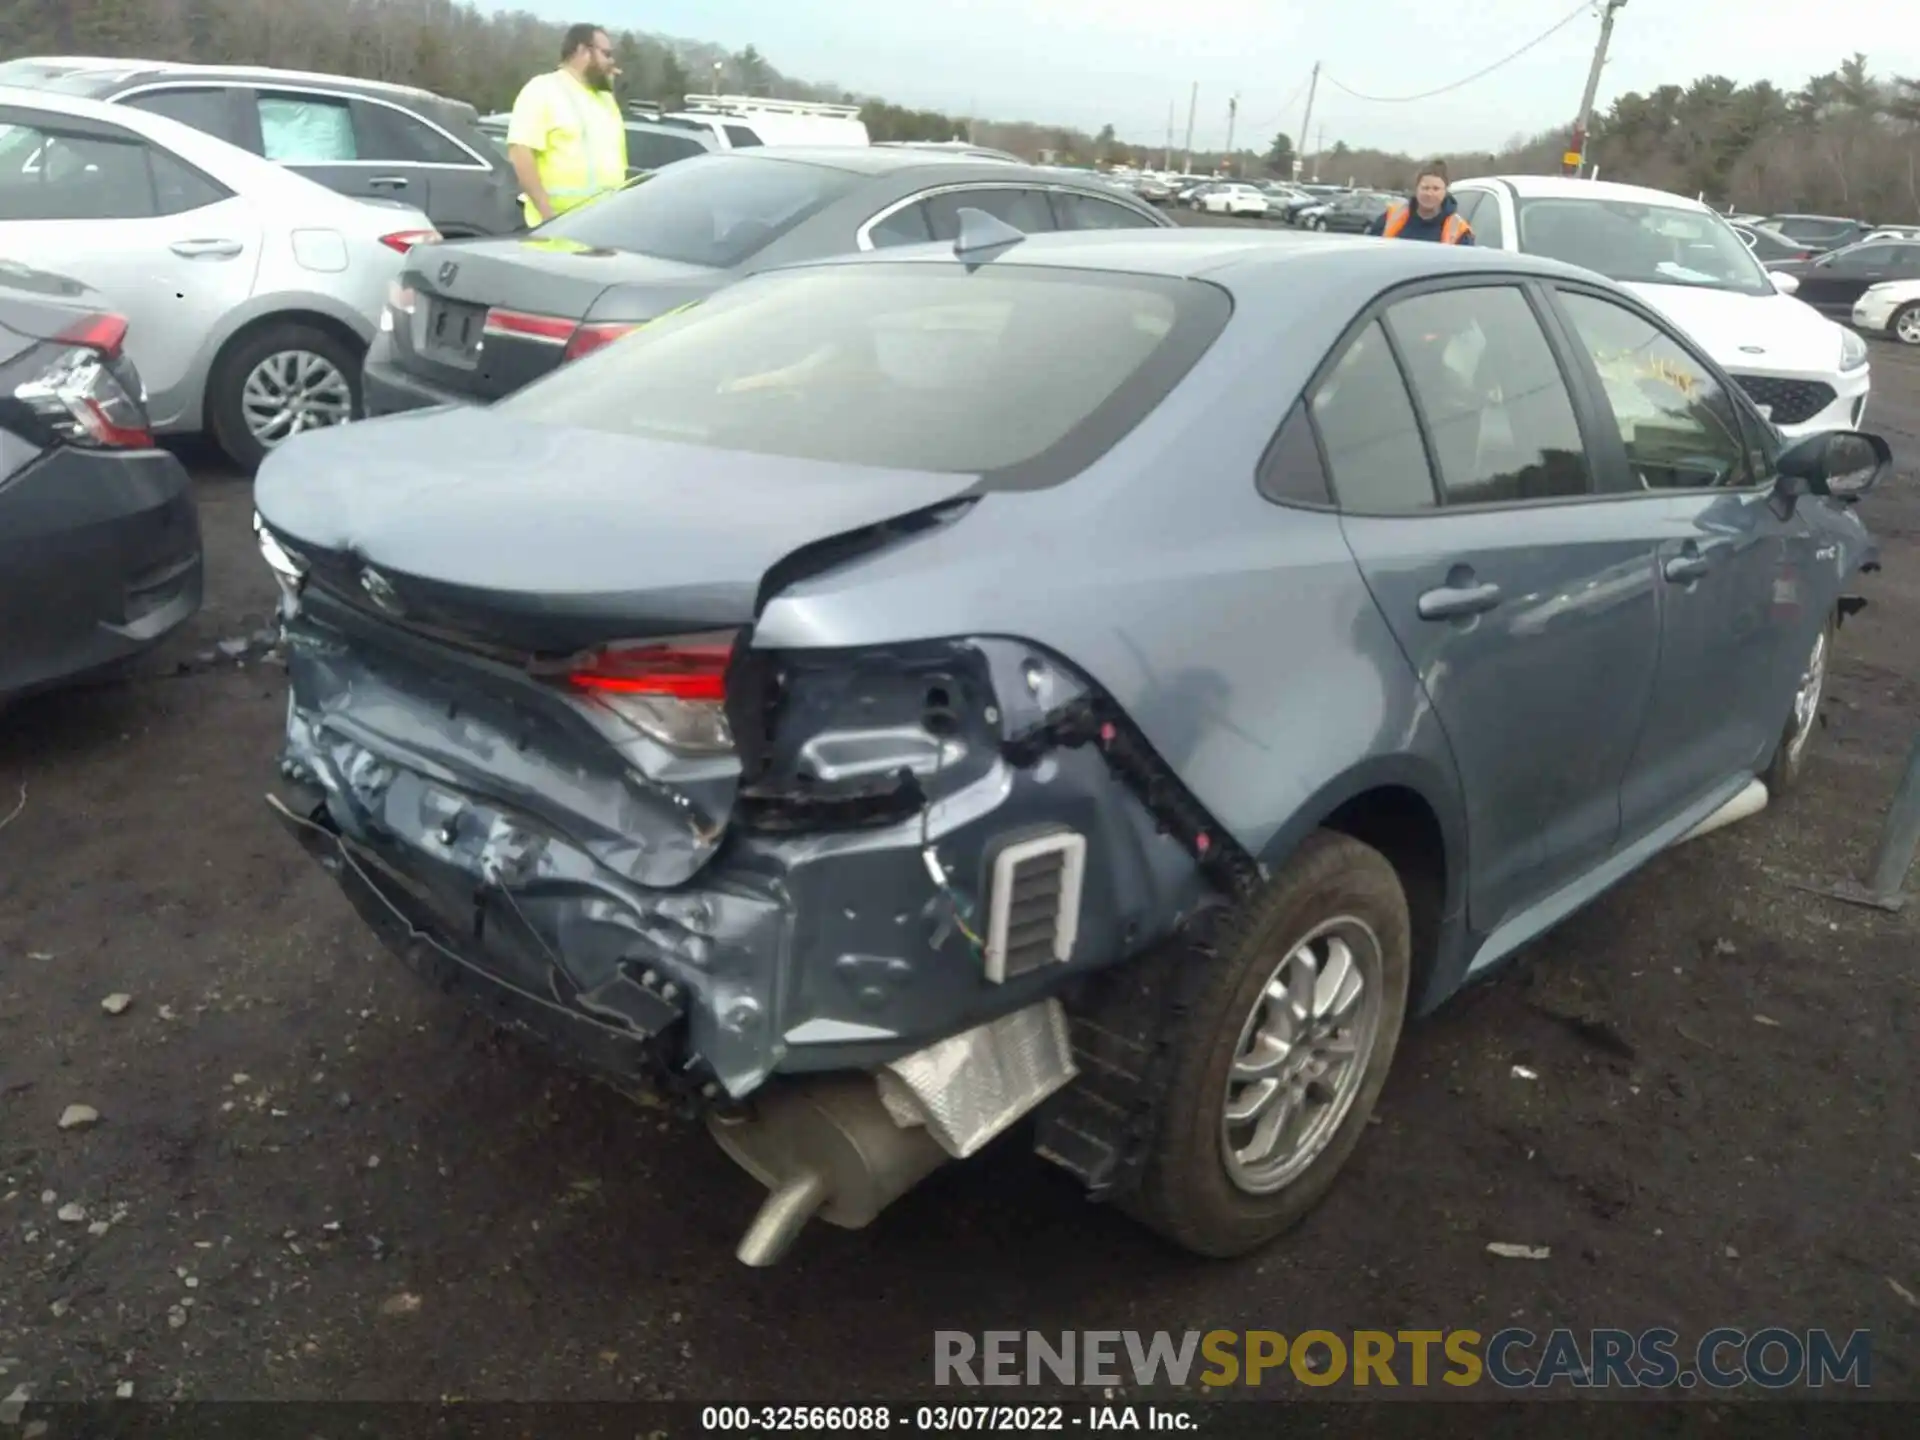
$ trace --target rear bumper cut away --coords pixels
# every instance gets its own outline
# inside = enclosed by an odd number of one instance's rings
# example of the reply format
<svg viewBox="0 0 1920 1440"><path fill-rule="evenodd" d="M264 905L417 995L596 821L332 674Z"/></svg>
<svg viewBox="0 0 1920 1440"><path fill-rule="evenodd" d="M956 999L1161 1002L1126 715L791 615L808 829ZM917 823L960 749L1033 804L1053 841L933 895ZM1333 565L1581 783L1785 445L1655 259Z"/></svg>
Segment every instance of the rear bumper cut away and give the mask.
<svg viewBox="0 0 1920 1440"><path fill-rule="evenodd" d="M287 625L291 693L283 765L291 823L405 960L444 983L512 1009L574 1062L622 1085L662 1067L683 1093L721 1103L747 1098L774 1076L873 1070L1029 1006L1172 933L1207 889L1193 859L1089 746L1027 757L962 734L944 743L871 713L887 703L889 676L874 680L846 731L825 714L798 759L817 773L804 795L771 800L707 769L673 773L643 749L617 749L530 683L504 701L451 660L438 672L350 643L308 607ZM990 922L1000 898L1025 905L1008 862L1046 849L1049 835L1063 848L1035 860L1035 873L1071 866L1074 912L1045 947L1022 958ZM819 794L829 778L861 764L892 772L907 797L836 805ZM1001 701L1002 723L1027 728L1016 701ZM917 695L918 677L903 674L894 690ZM996 707L971 704L971 725Z"/></svg>

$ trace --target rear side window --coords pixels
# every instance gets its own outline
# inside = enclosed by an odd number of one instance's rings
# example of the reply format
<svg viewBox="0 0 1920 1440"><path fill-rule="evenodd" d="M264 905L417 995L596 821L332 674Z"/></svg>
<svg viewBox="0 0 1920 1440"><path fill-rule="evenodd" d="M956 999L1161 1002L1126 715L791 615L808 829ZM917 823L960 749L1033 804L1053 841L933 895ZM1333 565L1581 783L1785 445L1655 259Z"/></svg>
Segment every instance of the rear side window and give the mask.
<svg viewBox="0 0 1920 1440"><path fill-rule="evenodd" d="M1553 352L1525 295L1511 285L1447 289L1415 296L1391 306L1387 318L1410 383L1420 402L1446 498L1452 504L1509 503L1585 495L1590 489L1584 444L1567 387Z"/></svg>
<svg viewBox="0 0 1920 1440"><path fill-rule="evenodd" d="M760 136L748 127L736 125L723 125L723 130L733 148L757 147L763 144Z"/></svg>
<svg viewBox="0 0 1920 1440"><path fill-rule="evenodd" d="M628 163L632 169L654 170L676 161L706 154L708 148L691 136L631 127L626 131Z"/></svg>
<svg viewBox="0 0 1920 1440"><path fill-rule="evenodd" d="M16 220L86 220L143 219L185 212L226 197L227 191L170 155L123 131L112 138L0 122L0 215Z"/></svg>
<svg viewBox="0 0 1920 1440"><path fill-rule="evenodd" d="M730 288L702 305L664 319L495 403L497 410L532 421L844 465L977 475L995 489L1058 483L1088 466L1150 412L1215 339L1232 310L1224 292L1197 281L998 266L970 274L960 265L868 263L775 272Z"/></svg>
<svg viewBox="0 0 1920 1440"><path fill-rule="evenodd" d="M925 204L916 202L902 207L873 225L868 232L870 243L876 249L894 246L931 242L934 237Z"/></svg>
<svg viewBox="0 0 1920 1440"><path fill-rule="evenodd" d="M164 116L231 142L239 142L231 92L223 87L173 88L136 94L120 102L134 108Z"/></svg>
<svg viewBox="0 0 1920 1440"><path fill-rule="evenodd" d="M449 138L419 118L392 106L364 100L358 104L357 144L360 159L405 163L475 166L475 158Z"/></svg>
<svg viewBox="0 0 1920 1440"><path fill-rule="evenodd" d="M1007 223L1026 234L1045 233L1056 228L1046 193L1042 190L1010 187L973 189L935 194L926 201L934 239L944 241L956 240L961 230L959 211L964 208L978 209Z"/></svg>
<svg viewBox="0 0 1920 1440"><path fill-rule="evenodd" d="M860 177L823 166L754 157L710 155L669 167L544 224L539 233L593 247L629 251L683 263L725 269L742 263L856 186Z"/></svg>
<svg viewBox="0 0 1920 1440"><path fill-rule="evenodd" d="M1309 408L1321 439L1339 504L1344 510L1389 515L1435 509L1436 499L1427 457L1411 400L1380 323L1375 320L1358 336L1314 393Z"/></svg>
<svg viewBox="0 0 1920 1440"><path fill-rule="evenodd" d="M1056 191L1050 196L1057 225L1060 230L1085 230L1115 228L1148 228L1154 226L1154 221L1129 207L1092 196L1070 191Z"/></svg>
<svg viewBox="0 0 1920 1440"><path fill-rule="evenodd" d="M349 102L343 98L262 92L256 97L265 159L283 163L322 163L352 161L360 158Z"/></svg>

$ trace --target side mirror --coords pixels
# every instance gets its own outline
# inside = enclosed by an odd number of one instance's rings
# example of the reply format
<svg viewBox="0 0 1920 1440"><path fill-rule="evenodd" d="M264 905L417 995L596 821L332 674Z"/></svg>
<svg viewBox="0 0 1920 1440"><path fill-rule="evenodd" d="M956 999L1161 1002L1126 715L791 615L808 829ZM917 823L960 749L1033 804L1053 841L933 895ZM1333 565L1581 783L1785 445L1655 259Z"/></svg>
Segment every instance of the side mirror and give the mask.
<svg viewBox="0 0 1920 1440"><path fill-rule="evenodd" d="M1807 436L1787 447L1778 457L1779 493L1789 504L1801 494L1815 494L1850 503L1867 494L1893 459L1888 442L1878 435L1852 431L1832 431Z"/></svg>
<svg viewBox="0 0 1920 1440"><path fill-rule="evenodd" d="M1769 271L1769 277L1774 287L1780 294L1792 296L1797 292L1800 282L1796 276L1778 271Z"/></svg>

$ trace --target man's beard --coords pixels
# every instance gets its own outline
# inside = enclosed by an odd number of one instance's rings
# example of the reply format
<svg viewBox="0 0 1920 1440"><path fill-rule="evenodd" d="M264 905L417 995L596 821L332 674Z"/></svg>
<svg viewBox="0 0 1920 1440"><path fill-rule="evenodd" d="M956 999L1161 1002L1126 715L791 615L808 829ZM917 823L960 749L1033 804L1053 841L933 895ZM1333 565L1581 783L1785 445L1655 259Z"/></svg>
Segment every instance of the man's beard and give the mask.
<svg viewBox="0 0 1920 1440"><path fill-rule="evenodd" d="M614 84L612 72L604 66L595 66L589 73L589 82L592 88L603 91L612 91Z"/></svg>

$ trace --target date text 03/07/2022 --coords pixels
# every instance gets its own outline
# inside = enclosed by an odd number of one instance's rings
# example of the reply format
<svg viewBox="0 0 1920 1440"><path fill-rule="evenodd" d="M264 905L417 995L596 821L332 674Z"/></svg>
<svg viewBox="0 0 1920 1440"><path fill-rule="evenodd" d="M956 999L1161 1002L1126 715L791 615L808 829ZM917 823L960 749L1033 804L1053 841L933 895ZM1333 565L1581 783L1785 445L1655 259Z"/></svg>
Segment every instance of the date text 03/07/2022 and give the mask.
<svg viewBox="0 0 1920 1440"><path fill-rule="evenodd" d="M702 1432L763 1435L769 1433L881 1433L896 1429L906 1433L1010 1433L1124 1430L1187 1432L1199 1429L1199 1414L1187 1409L1149 1405L1099 1403L1079 1405L1003 1405L977 1404L830 1406L707 1406L701 1412Z"/></svg>

